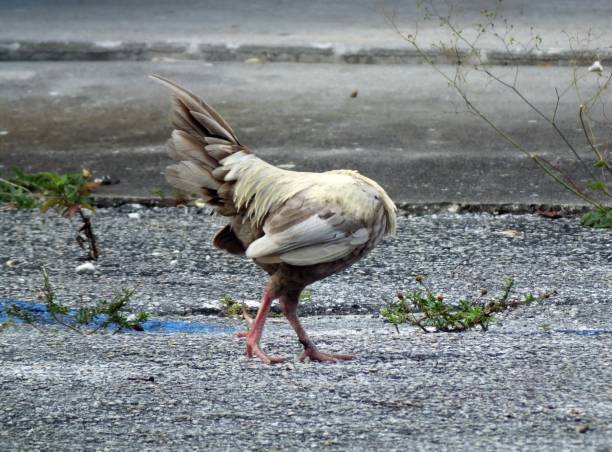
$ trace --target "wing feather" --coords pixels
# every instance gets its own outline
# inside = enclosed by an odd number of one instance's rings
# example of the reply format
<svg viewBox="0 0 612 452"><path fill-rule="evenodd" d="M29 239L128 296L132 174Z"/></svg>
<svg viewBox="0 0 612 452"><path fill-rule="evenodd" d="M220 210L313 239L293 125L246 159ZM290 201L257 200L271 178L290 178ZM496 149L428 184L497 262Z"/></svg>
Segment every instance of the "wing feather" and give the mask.
<svg viewBox="0 0 612 452"><path fill-rule="evenodd" d="M316 209L311 205L304 206L304 201L292 200L287 206L268 219L264 225L264 235L250 244L246 252L246 256L266 262L284 262L294 265L304 266L337 260L347 256L370 239L369 230L361 223L338 211L334 211L327 207ZM300 209L292 209L292 204L300 205Z"/></svg>
<svg viewBox="0 0 612 452"><path fill-rule="evenodd" d="M354 249L355 247L344 244L322 244L298 249L285 253L280 256L281 261L291 265L300 266L304 266L327 262L332 262L343 258L350 254Z"/></svg>

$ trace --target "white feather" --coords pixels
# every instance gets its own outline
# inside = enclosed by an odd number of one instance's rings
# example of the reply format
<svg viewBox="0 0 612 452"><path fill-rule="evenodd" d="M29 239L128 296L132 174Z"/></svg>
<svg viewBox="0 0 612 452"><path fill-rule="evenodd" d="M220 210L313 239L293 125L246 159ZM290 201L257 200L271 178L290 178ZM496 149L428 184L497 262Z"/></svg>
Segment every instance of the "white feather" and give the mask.
<svg viewBox="0 0 612 452"><path fill-rule="evenodd" d="M278 232L272 233L264 226L265 235L253 242L246 250L247 257L258 259L262 262L275 262L279 260L294 265L311 265L335 260L344 257L354 250L368 241L370 236L367 228L361 228L350 234L338 228L342 224L335 215L326 219L313 215L303 221Z"/></svg>
<svg viewBox="0 0 612 452"><path fill-rule="evenodd" d="M335 261L347 256L355 247L345 244L321 244L318 245L302 248L292 251L280 255L280 259L284 262L291 265L300 266L314 265L316 264Z"/></svg>
<svg viewBox="0 0 612 452"><path fill-rule="evenodd" d="M317 215L313 215L305 220L275 234L270 234L264 226L265 235L251 244L246 252L247 256L253 258L267 255L280 254L290 250L315 244L327 243L335 240L344 239L348 241L343 233L335 228L327 221L321 218Z"/></svg>

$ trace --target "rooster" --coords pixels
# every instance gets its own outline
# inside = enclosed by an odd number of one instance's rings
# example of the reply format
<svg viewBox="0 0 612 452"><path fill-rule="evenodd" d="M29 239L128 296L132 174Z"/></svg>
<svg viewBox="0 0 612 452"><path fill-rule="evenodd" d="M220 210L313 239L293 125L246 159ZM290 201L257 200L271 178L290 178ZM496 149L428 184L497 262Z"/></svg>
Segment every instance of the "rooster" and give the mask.
<svg viewBox="0 0 612 452"><path fill-rule="evenodd" d="M173 92L172 125L175 129L167 143L169 157L178 162L166 168L165 176L168 182L177 189L201 198L220 215L229 218L229 223L219 230L213 238L213 245L233 255L245 255L270 275L258 312L246 336L246 354L268 364L283 362L286 358L266 355L260 345L264 324L272 302L276 299L304 349L299 359L323 362L353 359L352 355L323 353L313 344L297 317L298 296L306 286L345 269L363 257L377 245L385 235L394 233L396 228L396 207L384 190L375 182L353 170L338 170L321 173L299 172L277 168L254 155L251 150L241 144L232 128L218 113L199 97L163 77L151 76Z"/></svg>

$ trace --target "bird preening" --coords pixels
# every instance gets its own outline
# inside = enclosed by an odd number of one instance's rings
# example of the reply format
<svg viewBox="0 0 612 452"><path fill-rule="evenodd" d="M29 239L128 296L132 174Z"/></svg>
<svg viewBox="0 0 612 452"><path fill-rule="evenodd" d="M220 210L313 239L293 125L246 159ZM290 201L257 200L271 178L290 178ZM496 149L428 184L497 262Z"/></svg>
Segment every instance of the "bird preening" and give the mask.
<svg viewBox="0 0 612 452"><path fill-rule="evenodd" d="M283 312L304 348L299 360L332 361L352 359L352 355L323 353L317 349L304 330L297 315L299 295L306 286L345 269L363 257L381 241L384 235L394 233L396 225L396 207L384 190L375 182L355 171L337 170L320 173L289 171L266 163L241 144L229 124L212 108L199 97L163 77L152 76L174 93L171 120L174 130L167 144L169 157L178 162L166 168L166 180L178 189L201 198L220 215L228 218L228 224L217 232L213 240L214 246L234 255L245 255L270 275L256 316L246 337L246 352L249 357L255 356L267 364L283 362L286 358L269 356L260 349L260 341L265 321L272 302L277 298Z"/></svg>

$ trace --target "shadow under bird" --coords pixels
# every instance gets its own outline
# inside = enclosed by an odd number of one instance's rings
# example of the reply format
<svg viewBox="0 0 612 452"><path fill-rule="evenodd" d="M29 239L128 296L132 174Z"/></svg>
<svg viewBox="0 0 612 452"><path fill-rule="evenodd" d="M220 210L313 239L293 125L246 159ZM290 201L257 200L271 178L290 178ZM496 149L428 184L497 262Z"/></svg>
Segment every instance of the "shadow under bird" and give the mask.
<svg viewBox="0 0 612 452"><path fill-rule="evenodd" d="M396 226L396 207L384 190L375 182L353 170L337 170L320 173L290 171L278 168L260 159L239 141L229 124L212 108L200 98L170 81L158 76L151 76L174 93L171 120L174 130L167 144L169 157L178 162L166 168L166 180L178 189L201 198L220 215L229 218L229 223L217 232L213 240L214 246L234 255L245 255L270 275L258 312L249 332L245 333L247 357L255 356L267 364L283 362L286 358L269 356L260 349L260 341L265 321L273 300L278 299L282 310L304 348L299 360L332 361L353 359L351 355L324 353L318 350L303 328L297 315L299 295L306 286L345 269L363 257L377 245L385 235L394 233Z"/></svg>

